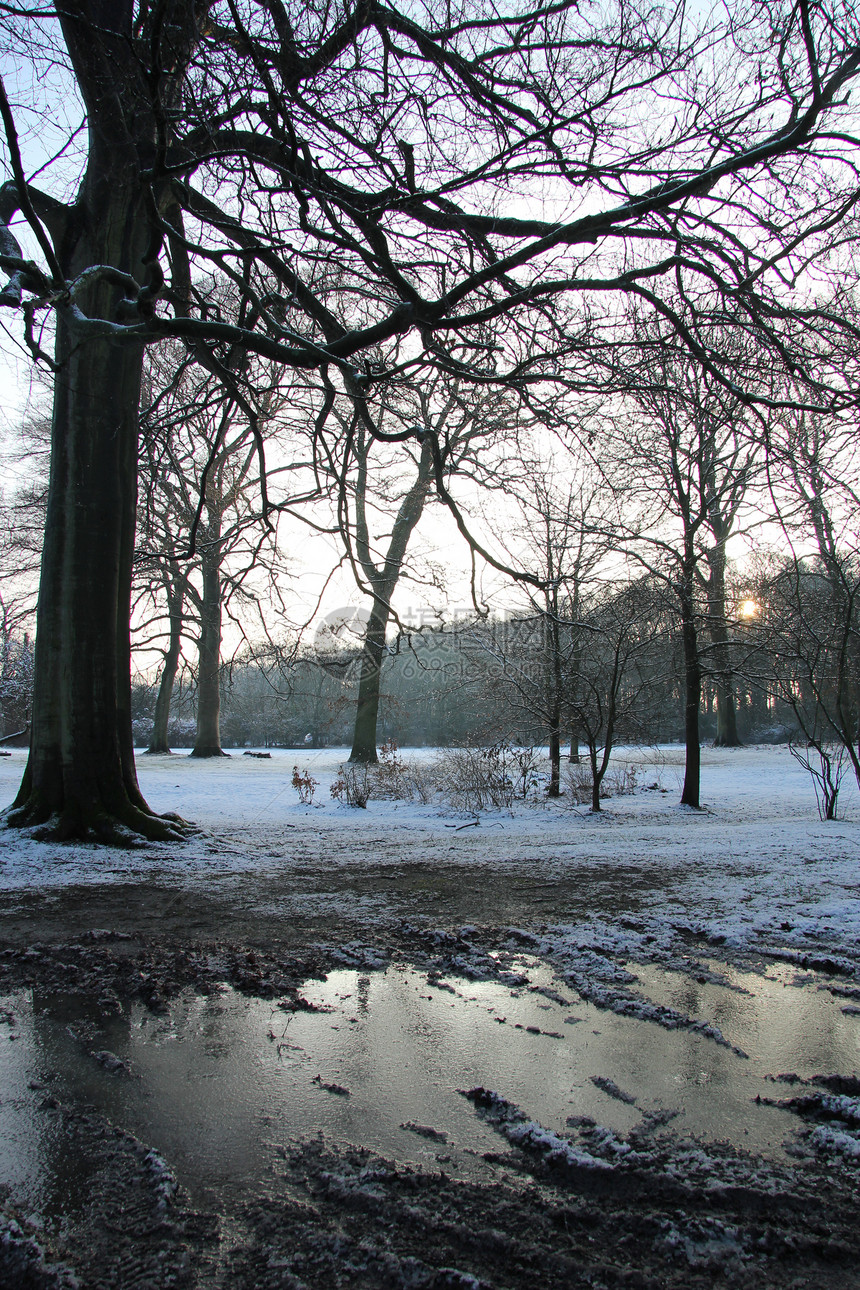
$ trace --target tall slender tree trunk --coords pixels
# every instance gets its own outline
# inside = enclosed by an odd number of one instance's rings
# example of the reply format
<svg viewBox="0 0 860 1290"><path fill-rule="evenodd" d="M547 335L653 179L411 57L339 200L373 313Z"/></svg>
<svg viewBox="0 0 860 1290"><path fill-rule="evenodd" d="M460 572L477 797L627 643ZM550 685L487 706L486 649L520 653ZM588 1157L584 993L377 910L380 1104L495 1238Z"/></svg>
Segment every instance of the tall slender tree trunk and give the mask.
<svg viewBox="0 0 860 1290"><path fill-rule="evenodd" d="M560 777L561 748L560 727L560 721L557 715L549 730L550 781L546 796L556 798L561 796Z"/></svg>
<svg viewBox="0 0 860 1290"><path fill-rule="evenodd" d="M561 645L557 602L551 606L551 612L548 617L550 660L549 746L550 766L550 781L546 795L551 798L561 797L561 779L560 775L561 747L562 668L561 659Z"/></svg>
<svg viewBox="0 0 860 1290"><path fill-rule="evenodd" d="M684 569L679 596L680 601L684 667L685 776L680 803L700 809L700 775L701 765L700 742L700 714L702 677L694 610L692 569Z"/></svg>
<svg viewBox="0 0 860 1290"><path fill-rule="evenodd" d="M581 634L577 629L571 654L569 670L571 678L568 683L571 689L567 696L569 705L575 703L577 695L577 688L580 683L582 663L582 647ZM574 721L569 730L569 762L575 764L580 763L582 759L580 751L580 730ZM572 616L577 616L579 611L579 590L577 581L575 598L570 611Z"/></svg>
<svg viewBox="0 0 860 1290"><path fill-rule="evenodd" d="M198 663L197 724L195 742L191 755L197 757L227 756L221 746L220 723L220 683L222 608L222 593L220 573L220 532L214 540L210 531L210 537L201 553L202 593Z"/></svg>
<svg viewBox="0 0 860 1290"><path fill-rule="evenodd" d="M737 729L735 696L730 653L731 648L726 616L725 570L726 566L725 544L721 540L708 556L710 572L707 591L710 632L716 668L717 731L714 744L720 747L737 747L742 745Z"/></svg>
<svg viewBox="0 0 860 1290"><path fill-rule="evenodd" d="M366 631L362 655L353 743L349 759L353 763L375 764L378 760L376 742L381 683L381 673L385 650L385 637L389 614L388 601L375 597Z"/></svg>
<svg viewBox="0 0 860 1290"><path fill-rule="evenodd" d="M179 576L168 588L168 606L170 629L168 646L164 659L154 713L153 728L147 753L170 753L168 733L170 709L173 689L178 668L184 620L184 600L185 590L183 577Z"/></svg>
<svg viewBox="0 0 860 1290"><path fill-rule="evenodd" d="M602 780L598 766L597 747L595 743L589 743L589 760L591 772L591 812L600 812L602 809L600 802L600 791Z"/></svg>
<svg viewBox="0 0 860 1290"><path fill-rule="evenodd" d="M373 590L373 601L363 647L353 739L349 762L373 764L378 761L376 745L382 664L385 654L385 635L391 612L391 600L401 574L409 541L422 513L432 479L432 450L428 439L423 445L415 480L402 500L393 524L389 546L381 568L373 562L366 515L367 455L366 444L359 452L356 492L356 548L363 572Z"/></svg>

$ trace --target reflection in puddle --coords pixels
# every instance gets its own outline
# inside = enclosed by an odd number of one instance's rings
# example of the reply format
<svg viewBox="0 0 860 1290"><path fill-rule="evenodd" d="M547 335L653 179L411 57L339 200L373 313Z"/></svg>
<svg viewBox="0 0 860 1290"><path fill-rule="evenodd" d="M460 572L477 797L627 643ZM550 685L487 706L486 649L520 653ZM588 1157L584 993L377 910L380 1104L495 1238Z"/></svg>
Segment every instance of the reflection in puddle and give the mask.
<svg viewBox="0 0 860 1290"><path fill-rule="evenodd" d="M697 983L654 967L635 967L642 991L651 999L715 1024L750 1056L747 1061L702 1035L615 1015L583 1002L541 963L526 962L530 986L512 990L496 982L432 984L419 972L399 967L373 973L334 971L325 982L307 982L305 997L318 1011L284 1012L271 1002L247 999L228 989L207 997L186 993L161 1017L136 1004L127 1014L106 1019L79 998L22 993L0 1001L13 1019L0 1027L0 1177L18 1198L47 1213L75 1205L75 1190L86 1186L81 1163L64 1152L62 1118L45 1113L45 1098L90 1105L161 1152L198 1202L262 1183L279 1167L279 1150L291 1140L323 1133L332 1140L359 1144L405 1163L466 1177L493 1173L482 1153L500 1151L499 1139L456 1091L478 1085L495 1089L549 1129L563 1132L569 1116L587 1116L625 1135L647 1110L681 1109L671 1128L778 1156L792 1123L782 1111L752 1103L757 1094L780 1095L763 1077L792 1069L802 1076L857 1070L860 1019L845 1016L828 992L792 986L790 969L770 971L765 978L735 972L732 982L750 992ZM132 1075L110 1070L105 1051L128 1065Z"/></svg>

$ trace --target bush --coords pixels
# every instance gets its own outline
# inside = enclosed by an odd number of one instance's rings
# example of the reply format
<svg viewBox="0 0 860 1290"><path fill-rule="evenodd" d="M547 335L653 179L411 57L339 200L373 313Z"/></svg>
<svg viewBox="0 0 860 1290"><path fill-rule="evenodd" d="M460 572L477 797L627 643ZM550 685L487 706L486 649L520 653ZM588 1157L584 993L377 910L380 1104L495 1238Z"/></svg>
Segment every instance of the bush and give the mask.
<svg viewBox="0 0 860 1290"><path fill-rule="evenodd" d="M638 788L638 770L635 764L631 763L623 766L609 767L603 781L603 786L611 791L605 795L621 796L635 794Z"/></svg>
<svg viewBox="0 0 860 1290"><path fill-rule="evenodd" d="M600 789L601 800L616 796L633 795L638 789L638 767L631 763L626 765L610 766L603 777ZM564 773L565 780L573 802L578 805L590 804L592 800L592 778L590 765L586 762L578 764L569 764Z"/></svg>
<svg viewBox="0 0 860 1290"><path fill-rule="evenodd" d="M400 756L397 743L393 739L383 743L379 750L379 763L368 767L372 786L372 797L384 800L393 800L412 799L412 786L410 780L410 769Z"/></svg>
<svg viewBox="0 0 860 1290"><path fill-rule="evenodd" d="M339 766L338 778L331 784L330 791L332 798L345 803L349 807L365 808L372 795L373 785L371 775L372 768L365 764L346 764Z"/></svg>
<svg viewBox="0 0 860 1290"><path fill-rule="evenodd" d="M525 801L530 800L535 801L539 800L548 781L548 777L545 769L546 761L543 751L532 746L508 744L508 751L514 779L514 796Z"/></svg>
<svg viewBox="0 0 860 1290"><path fill-rule="evenodd" d="M384 742L379 751L380 761L376 764L348 764L340 766L338 778L331 787L331 796L349 806L365 807L371 798L378 800L418 800L426 805L433 800L436 790L436 782L432 767L404 761L394 740Z"/></svg>
<svg viewBox="0 0 860 1290"><path fill-rule="evenodd" d="M562 773L572 800L574 804L579 805L589 804L592 799L592 778L590 768L587 763L570 763Z"/></svg>
<svg viewBox="0 0 860 1290"><path fill-rule="evenodd" d="M536 800L544 781L544 775L538 768L542 759L536 749L514 745L504 741L489 746L453 748L439 758L433 767L439 789L453 808L474 811L495 808L510 808L516 798Z"/></svg>
<svg viewBox="0 0 860 1290"><path fill-rule="evenodd" d="M307 805L312 804L318 781L310 773L307 767L301 773L298 767L294 765L292 776L292 785L298 794L300 804Z"/></svg>

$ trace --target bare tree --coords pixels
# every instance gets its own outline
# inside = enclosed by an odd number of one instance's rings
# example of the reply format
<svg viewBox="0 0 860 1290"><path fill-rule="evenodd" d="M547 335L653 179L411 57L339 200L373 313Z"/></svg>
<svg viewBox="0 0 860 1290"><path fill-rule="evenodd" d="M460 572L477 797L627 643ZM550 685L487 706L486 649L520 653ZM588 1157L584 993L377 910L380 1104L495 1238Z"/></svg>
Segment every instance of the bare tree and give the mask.
<svg viewBox="0 0 860 1290"><path fill-rule="evenodd" d="M400 381L375 416L376 429L393 434L415 425L420 440L414 452L399 452L392 461L391 448L369 433L354 409L349 425L341 412L342 448L338 470L338 526L360 590L372 598L362 644L355 727L350 761L375 763L382 666L387 653L386 632L394 614L393 596L406 572L416 581L416 569L408 570L406 562L410 541L439 483L447 490L453 478L468 476L477 486L497 486L483 454L501 452L503 443L510 445L522 419L516 403L501 390L466 387L461 380L436 373L420 385ZM384 527L380 535L371 533L376 523Z"/></svg>
<svg viewBox="0 0 860 1290"><path fill-rule="evenodd" d="M761 470L759 447L745 429L743 404L714 384L685 356L674 355L663 345L650 351L643 381L632 397L637 410L626 416L616 452L622 456L626 506L639 513L636 522L623 525L618 535L622 545L671 593L678 614L683 652L685 767L681 804L700 807L700 715L703 677L711 666L702 633L709 637L723 721L717 739L723 743L737 743L726 598L726 545L753 477Z"/></svg>
<svg viewBox="0 0 860 1290"><path fill-rule="evenodd" d="M634 738L645 726L649 697L654 681L654 645L662 630L659 598L652 583L645 577L625 583L611 582L593 587L581 602L580 631L587 639L577 655L575 672L570 683L570 709L587 749L591 776L591 811L601 811L601 790L614 746L619 738Z"/></svg>
<svg viewBox="0 0 860 1290"><path fill-rule="evenodd" d="M510 561L530 573L538 586L521 585L520 596L528 604L525 615L533 627L527 643L521 627L507 639L492 631L487 638L488 646L502 665L502 681L515 706L540 721L549 743L550 777L547 793L551 798L561 796L561 743L564 729L578 728L575 699L583 652L589 646L581 618L583 600L599 566L607 557L605 505L610 501L599 473L590 467L588 453L567 453L562 468L550 457L521 457L510 464L505 487L517 500L520 520L505 516L506 534L496 533L498 549L509 551Z"/></svg>
<svg viewBox="0 0 860 1290"><path fill-rule="evenodd" d="M144 478L148 481L141 532L146 541L138 549L138 565L143 597L166 605L169 629L157 699L151 751L167 751L167 721L183 636L197 635L197 733L192 755L199 757L221 756L220 709L223 616L232 599L251 600L250 583L258 575L275 588L283 571L273 519L264 520L259 511L254 434L243 409L226 396L218 382L185 362L180 354L172 368L160 370L162 390L143 411ZM284 481L308 473L305 461L283 445L287 460L268 465L266 487L279 490L273 502L272 517L296 503L298 495L284 491ZM280 415L287 394L279 385L279 374L257 370L255 400L257 423L266 428ZM311 479L310 496L317 494Z"/></svg>
<svg viewBox="0 0 860 1290"><path fill-rule="evenodd" d="M850 765L860 785L860 530L857 523L860 481L854 420L797 415L784 418L772 428L770 448L770 478L773 496L791 555L780 559L768 578L759 581L757 611L749 626L750 635L768 652L771 693L792 712L802 735L791 747L815 780L822 819L835 818L842 771Z"/></svg>
<svg viewBox="0 0 860 1290"><path fill-rule="evenodd" d="M69 203L66 148L41 170L42 188L28 183L8 95L0 94L13 180L0 191L0 263L9 275L0 303L22 311L25 338L40 361L43 315L55 317L54 451L42 567L31 758L9 822L50 828L60 836L175 838L181 827L150 812L137 786L131 737L129 615L136 499L137 411L144 346L177 337L237 396L243 381L228 362L231 346L300 369L329 369L360 399L380 377L362 361L383 341L412 330L422 355L477 380L543 381L599 357L617 332L618 314L600 302L631 294L669 322L699 360L724 387L733 380L729 359L679 313L679 301L696 299L701 318L725 317L755 332L769 361L781 365L790 339L803 360L804 337L831 326L827 307L811 308L800 270L822 250L855 200L854 142L841 127L847 90L860 70L857 14L844 4L789 0L697 17L685 7L549 6L501 16L431 4L422 15L378 4L299 6L284 0L65 0L59 7L23 0L0 14L9 46L45 66L45 93L74 84L88 120L77 193ZM238 287L234 310L212 309L198 283L214 266ZM538 217L520 213L536 179L550 199ZM8 226L19 210L26 224L27 259ZM532 341L538 322L554 340L536 353Z"/></svg>
<svg viewBox="0 0 860 1290"><path fill-rule="evenodd" d="M181 657L185 609L186 583L185 573L177 567L166 566L159 570L166 602L169 630L167 645L164 650L153 716L153 725L146 752L152 754L170 753L169 730L170 714L173 692Z"/></svg>

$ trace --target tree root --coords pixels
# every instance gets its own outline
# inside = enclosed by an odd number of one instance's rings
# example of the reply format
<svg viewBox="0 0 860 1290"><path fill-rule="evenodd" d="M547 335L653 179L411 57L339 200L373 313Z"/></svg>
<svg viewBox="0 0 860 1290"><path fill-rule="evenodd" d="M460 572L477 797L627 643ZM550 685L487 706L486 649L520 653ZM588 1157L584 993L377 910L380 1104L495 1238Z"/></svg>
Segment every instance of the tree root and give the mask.
<svg viewBox="0 0 860 1290"><path fill-rule="evenodd" d="M35 840L61 842L86 842L125 848L133 848L156 842L181 842L196 830L176 814L161 816L134 806L131 802L121 803L118 808L110 809L104 806L87 811L76 805L58 811L49 809L41 794L32 793L23 804L12 806L0 815L0 821L10 828L26 829Z"/></svg>

